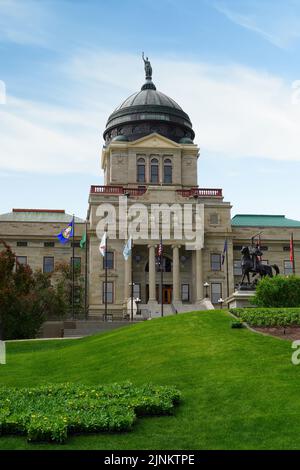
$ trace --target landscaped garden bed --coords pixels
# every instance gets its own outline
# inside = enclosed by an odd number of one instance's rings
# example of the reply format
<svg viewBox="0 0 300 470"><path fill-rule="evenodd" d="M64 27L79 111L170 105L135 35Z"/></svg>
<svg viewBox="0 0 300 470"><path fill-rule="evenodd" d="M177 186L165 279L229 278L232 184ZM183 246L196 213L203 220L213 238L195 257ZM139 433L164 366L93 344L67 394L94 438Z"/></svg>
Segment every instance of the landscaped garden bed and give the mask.
<svg viewBox="0 0 300 470"><path fill-rule="evenodd" d="M269 335L289 340L293 340L300 339L300 308L234 308L229 311L241 321L246 323L256 331Z"/></svg>
<svg viewBox="0 0 300 470"><path fill-rule="evenodd" d="M230 309L230 312L237 317L251 326L258 327L279 327L296 326L300 326L300 308L258 308L238 308Z"/></svg>
<svg viewBox="0 0 300 470"><path fill-rule="evenodd" d="M20 389L3 387L0 388L0 434L25 434L29 442L39 442L43 441L63 443L67 438L68 434L81 433L114 432L130 431L137 417L153 415L168 415L173 413L174 407L180 400L180 392L173 387L149 385L138 387L134 386L130 383L95 386L87 386L72 384L59 384Z"/></svg>

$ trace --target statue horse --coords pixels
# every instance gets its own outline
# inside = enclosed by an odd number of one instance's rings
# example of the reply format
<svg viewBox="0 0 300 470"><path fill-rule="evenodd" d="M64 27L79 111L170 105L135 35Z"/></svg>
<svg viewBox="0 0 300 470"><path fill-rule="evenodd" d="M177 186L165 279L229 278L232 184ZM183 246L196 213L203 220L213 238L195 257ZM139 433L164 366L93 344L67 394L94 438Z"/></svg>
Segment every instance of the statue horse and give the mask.
<svg viewBox="0 0 300 470"><path fill-rule="evenodd" d="M249 275L252 271L253 277L257 274L259 274L261 278L268 276L273 277L273 273L272 269L276 270L275 271L275 275L278 275L280 272L279 268L276 264L272 265L265 265L260 262L259 257L263 254L261 250L257 247L253 249L251 254L249 247L244 246L241 251L242 257L242 278L241 283L242 285L246 276L249 284L250 284L250 277Z"/></svg>

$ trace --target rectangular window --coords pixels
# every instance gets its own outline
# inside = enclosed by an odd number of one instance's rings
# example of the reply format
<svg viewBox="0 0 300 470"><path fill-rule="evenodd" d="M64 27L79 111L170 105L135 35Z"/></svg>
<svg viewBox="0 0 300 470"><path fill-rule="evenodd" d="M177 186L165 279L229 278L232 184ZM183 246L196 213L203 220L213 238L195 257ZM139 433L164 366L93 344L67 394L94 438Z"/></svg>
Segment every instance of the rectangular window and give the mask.
<svg viewBox="0 0 300 470"><path fill-rule="evenodd" d="M145 164L138 164L137 167L137 182L142 183L146 182L145 181Z"/></svg>
<svg viewBox="0 0 300 470"><path fill-rule="evenodd" d="M74 257L74 265L75 269L81 270L81 257ZM72 267L73 257L71 257L70 263L71 265L71 269Z"/></svg>
<svg viewBox="0 0 300 470"><path fill-rule="evenodd" d="M78 241L74 242L71 242L71 247L75 246L73 247L75 248L80 248L80 242L76 242Z"/></svg>
<svg viewBox="0 0 300 470"><path fill-rule="evenodd" d="M17 241L17 246L20 247L26 247L28 246L28 242L26 241Z"/></svg>
<svg viewBox="0 0 300 470"><path fill-rule="evenodd" d="M106 256L103 257L103 269L105 269L105 263L106 261L107 269L114 269L114 252L108 251L107 250Z"/></svg>
<svg viewBox="0 0 300 470"><path fill-rule="evenodd" d="M219 215L215 213L211 214L210 215L210 225L218 225L219 223Z"/></svg>
<svg viewBox="0 0 300 470"><path fill-rule="evenodd" d="M285 260L284 263L284 274L286 275L293 274L293 265L292 261L288 260Z"/></svg>
<svg viewBox="0 0 300 470"><path fill-rule="evenodd" d="M54 247L55 245L55 243L53 242L44 242L44 247Z"/></svg>
<svg viewBox="0 0 300 470"><path fill-rule="evenodd" d="M172 166L170 165L165 165L164 168L164 183L168 184L172 184Z"/></svg>
<svg viewBox="0 0 300 470"><path fill-rule="evenodd" d="M214 271L220 271L221 269L221 255L219 254L211 254L211 270Z"/></svg>
<svg viewBox="0 0 300 470"><path fill-rule="evenodd" d="M233 248L234 251L241 251L243 247L241 246L243 245L234 245Z"/></svg>
<svg viewBox="0 0 300 470"><path fill-rule="evenodd" d="M233 261L234 275L237 276L242 275L242 271L241 260L235 260Z"/></svg>
<svg viewBox="0 0 300 470"><path fill-rule="evenodd" d="M267 260L261 260L262 265L269 265L269 261Z"/></svg>
<svg viewBox="0 0 300 470"><path fill-rule="evenodd" d="M109 281L108 283L107 281L107 303L113 303L113 282ZM105 303L105 282L103 282L102 302Z"/></svg>
<svg viewBox="0 0 300 470"><path fill-rule="evenodd" d="M212 283L211 286L211 302L214 304L218 304L218 300L222 297L222 284L220 283Z"/></svg>
<svg viewBox="0 0 300 470"><path fill-rule="evenodd" d="M158 183L159 179L159 169L158 165L155 165L151 164L151 183Z"/></svg>
<svg viewBox="0 0 300 470"><path fill-rule="evenodd" d="M16 260L18 264L23 265L27 265L27 256L16 256Z"/></svg>
<svg viewBox="0 0 300 470"><path fill-rule="evenodd" d="M137 298L141 299L141 285L138 283L134 283L133 290L133 297L136 299Z"/></svg>
<svg viewBox="0 0 300 470"><path fill-rule="evenodd" d="M52 273L54 270L54 257L44 257L43 260L43 272L46 273Z"/></svg>
<svg viewBox="0 0 300 470"><path fill-rule="evenodd" d="M181 298L183 302L188 302L190 297L189 292L189 284L182 284L181 287Z"/></svg>

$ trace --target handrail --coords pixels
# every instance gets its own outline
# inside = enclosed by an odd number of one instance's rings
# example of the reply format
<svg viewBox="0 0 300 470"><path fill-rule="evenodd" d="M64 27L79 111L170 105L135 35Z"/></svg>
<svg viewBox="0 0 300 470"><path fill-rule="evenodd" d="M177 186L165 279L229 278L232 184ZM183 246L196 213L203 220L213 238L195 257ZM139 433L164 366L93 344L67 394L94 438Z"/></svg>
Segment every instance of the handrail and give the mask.
<svg viewBox="0 0 300 470"><path fill-rule="evenodd" d="M176 191L179 194L183 197L222 197L222 189L218 188L191 188L187 189L180 189Z"/></svg>

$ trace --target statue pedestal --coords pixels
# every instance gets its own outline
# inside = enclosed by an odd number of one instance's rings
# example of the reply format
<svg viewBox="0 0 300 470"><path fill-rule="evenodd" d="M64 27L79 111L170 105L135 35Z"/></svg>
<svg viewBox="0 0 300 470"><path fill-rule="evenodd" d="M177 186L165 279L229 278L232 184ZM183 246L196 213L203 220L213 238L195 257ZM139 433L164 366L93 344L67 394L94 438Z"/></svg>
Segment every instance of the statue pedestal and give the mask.
<svg viewBox="0 0 300 470"><path fill-rule="evenodd" d="M254 305L250 303L250 300L254 297L255 293L255 290L236 290L236 291L227 298L226 298L224 302L226 303L228 308L239 308L254 307Z"/></svg>

